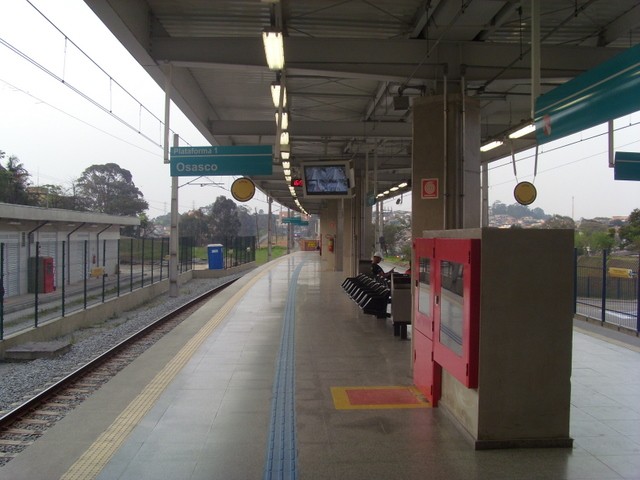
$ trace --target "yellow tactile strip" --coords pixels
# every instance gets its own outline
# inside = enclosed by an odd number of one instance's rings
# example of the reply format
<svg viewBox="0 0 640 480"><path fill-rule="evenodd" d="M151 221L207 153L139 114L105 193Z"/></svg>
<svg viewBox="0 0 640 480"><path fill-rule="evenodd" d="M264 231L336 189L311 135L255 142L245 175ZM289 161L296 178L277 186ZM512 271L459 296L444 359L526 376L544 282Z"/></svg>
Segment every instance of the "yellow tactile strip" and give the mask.
<svg viewBox="0 0 640 480"><path fill-rule="evenodd" d="M223 307L188 342L151 381L143 390L70 468L61 478L61 480L88 480L96 477L124 442L128 435L153 406L160 395L203 343L252 286L270 270L280 262L275 261L252 279L227 301Z"/></svg>
<svg viewBox="0 0 640 480"><path fill-rule="evenodd" d="M410 386L369 386L365 387L361 386L355 387L331 387L331 392L333 399L335 408L339 410L392 409L401 409L430 408L431 404L427 401L417 388Z"/></svg>

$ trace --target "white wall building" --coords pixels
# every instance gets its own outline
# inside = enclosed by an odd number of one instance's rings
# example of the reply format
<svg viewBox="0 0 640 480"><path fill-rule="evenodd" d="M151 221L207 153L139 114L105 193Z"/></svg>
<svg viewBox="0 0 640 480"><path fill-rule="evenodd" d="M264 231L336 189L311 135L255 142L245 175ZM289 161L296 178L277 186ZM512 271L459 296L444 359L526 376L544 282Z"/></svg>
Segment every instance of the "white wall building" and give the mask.
<svg viewBox="0 0 640 480"><path fill-rule="evenodd" d="M39 247L39 257L52 257L54 283L57 288L63 281L67 284L79 282L95 268L104 266L104 272L108 275L114 274L118 268L117 241L120 237L120 228L124 226L137 226L140 222L138 218L112 215L0 203L0 242L3 246L2 251L2 265L3 283L6 297L28 293L33 281L30 277L30 258L36 258L36 247Z"/></svg>

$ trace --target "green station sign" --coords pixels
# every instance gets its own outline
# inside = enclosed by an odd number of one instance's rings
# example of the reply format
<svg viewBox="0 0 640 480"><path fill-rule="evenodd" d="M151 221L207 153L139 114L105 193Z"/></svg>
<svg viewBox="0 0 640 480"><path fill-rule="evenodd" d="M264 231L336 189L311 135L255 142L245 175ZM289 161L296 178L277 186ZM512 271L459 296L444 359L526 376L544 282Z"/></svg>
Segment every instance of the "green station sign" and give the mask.
<svg viewBox="0 0 640 480"><path fill-rule="evenodd" d="M239 146L214 146L192 147L172 147L170 151L170 170L171 176L211 176L234 175L272 175L273 147L269 145L241 145Z"/></svg>

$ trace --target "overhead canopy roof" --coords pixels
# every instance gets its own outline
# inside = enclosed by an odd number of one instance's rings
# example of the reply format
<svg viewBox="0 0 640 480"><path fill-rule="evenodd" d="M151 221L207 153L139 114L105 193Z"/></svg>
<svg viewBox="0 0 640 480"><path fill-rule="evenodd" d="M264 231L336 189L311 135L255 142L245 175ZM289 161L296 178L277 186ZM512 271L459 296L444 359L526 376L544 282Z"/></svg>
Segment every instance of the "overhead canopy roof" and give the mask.
<svg viewBox="0 0 640 480"><path fill-rule="evenodd" d="M0 220L4 220L8 222L15 221L24 221L58 223L62 222L67 224L71 223L75 224L84 223L91 225L140 226L140 219L136 217L120 216L90 212L85 212L60 209L0 203Z"/></svg>
<svg viewBox="0 0 640 480"><path fill-rule="evenodd" d="M531 0L262 0L84 0L163 89L168 65L172 64L173 99L212 145L275 144L276 126L270 87L277 75L267 68L261 36L264 28L276 28L284 32L285 68L293 167L305 160L353 159L358 169L363 167L366 153L378 160L380 191L411 177L411 102L403 104L396 98L441 93L445 72L450 92L465 86L466 93L480 100L482 142L504 134L531 118ZM588 70L634 44L640 37L640 5L637 0L539 0L541 49L540 86L541 94ZM259 188L283 205L295 207L280 166L268 177L253 177ZM507 155L506 147L481 154L484 162ZM533 145L533 134L516 141L517 151ZM301 198L305 210L317 212L321 202Z"/></svg>

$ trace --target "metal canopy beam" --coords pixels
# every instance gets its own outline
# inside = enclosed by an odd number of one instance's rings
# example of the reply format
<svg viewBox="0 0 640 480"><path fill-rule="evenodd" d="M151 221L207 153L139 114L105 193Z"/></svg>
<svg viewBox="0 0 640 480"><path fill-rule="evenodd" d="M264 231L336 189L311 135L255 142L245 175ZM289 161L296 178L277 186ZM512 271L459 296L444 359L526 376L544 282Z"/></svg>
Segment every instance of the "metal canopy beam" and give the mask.
<svg viewBox="0 0 640 480"><path fill-rule="evenodd" d="M458 65L466 65L466 82L485 80L496 74L496 70L504 68L504 58L520 58L520 49L519 45L495 44L473 42L441 43L430 58L423 61L429 44L426 40L412 39L404 40L312 38L289 37L285 39L285 47L288 73L309 72L340 74L373 75L402 81L412 75L416 78L432 79L441 74L442 64L449 63L449 79L455 79ZM177 66L192 68L208 68L228 65L261 67L267 70L264 59L263 47L260 38L236 38L232 37L192 38L152 37L150 53L156 62L171 62ZM572 76L610 58L622 50L610 48L588 48L565 46L561 47L542 47L542 69L553 76ZM529 68L528 58L525 56L499 78L528 78Z"/></svg>

